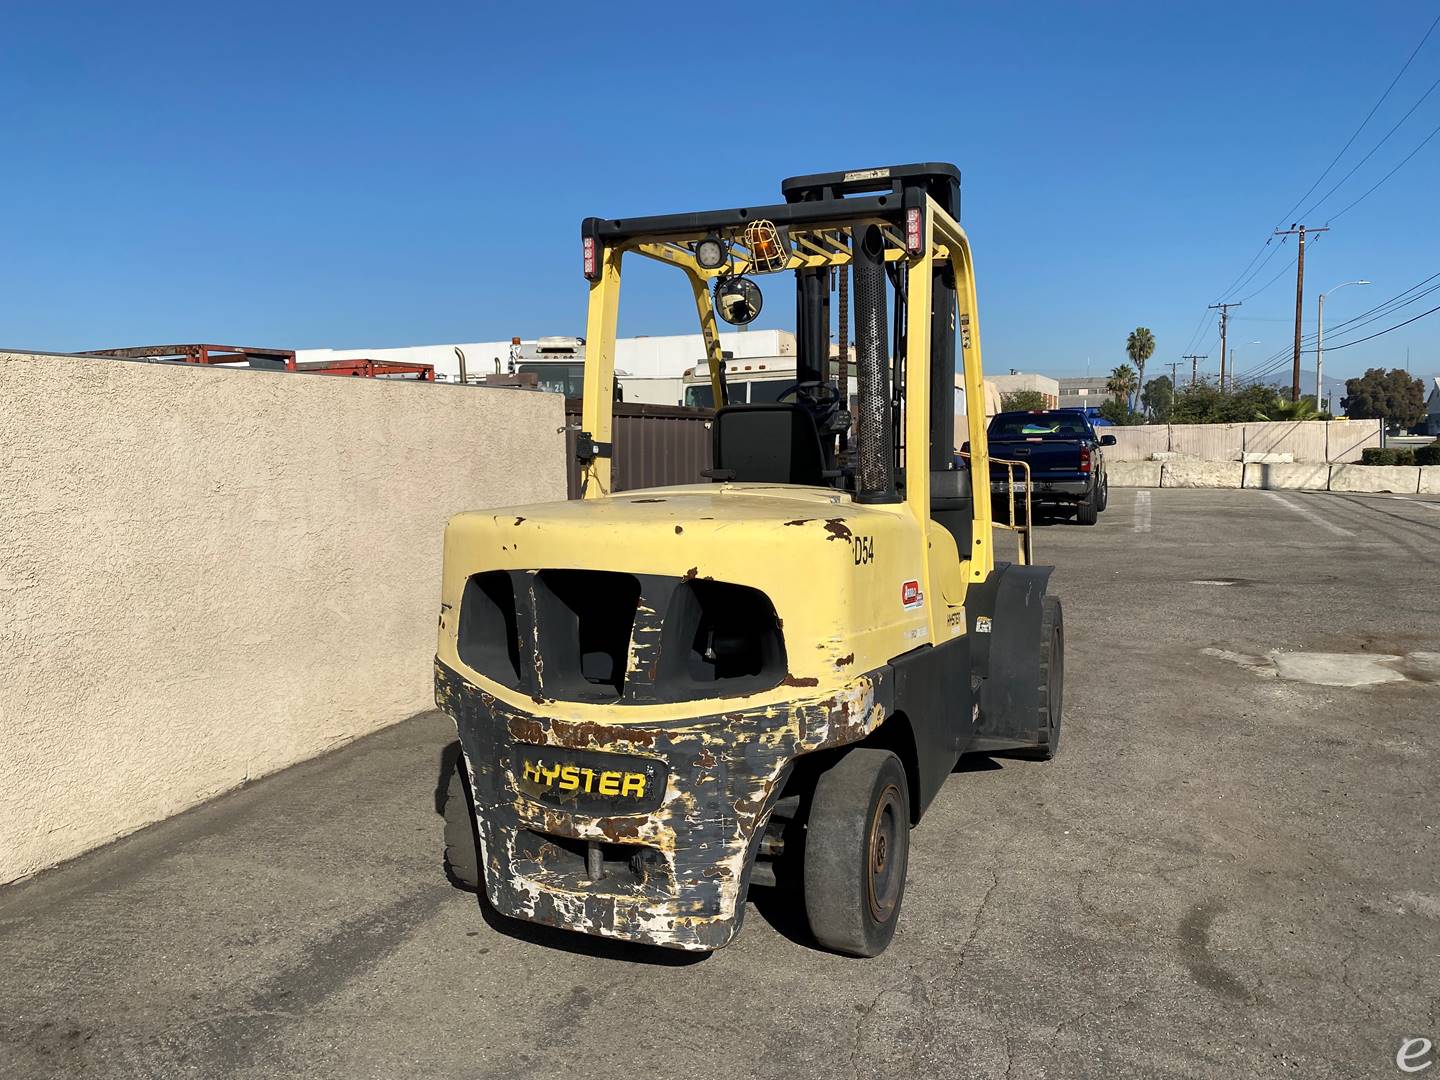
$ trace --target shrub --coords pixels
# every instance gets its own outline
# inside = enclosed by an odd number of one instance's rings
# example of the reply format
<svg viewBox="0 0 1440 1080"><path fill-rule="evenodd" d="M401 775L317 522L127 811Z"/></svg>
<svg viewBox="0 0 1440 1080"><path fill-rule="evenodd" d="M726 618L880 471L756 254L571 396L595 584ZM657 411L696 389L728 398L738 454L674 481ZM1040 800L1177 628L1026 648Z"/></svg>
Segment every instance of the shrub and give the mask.
<svg viewBox="0 0 1440 1080"><path fill-rule="evenodd" d="M1433 443L1419 448L1414 451L1415 462L1419 465L1440 465L1440 439Z"/></svg>
<svg viewBox="0 0 1440 1080"><path fill-rule="evenodd" d="M1394 451L1395 455L1394 464L1402 466L1415 466L1417 463L1415 449L1406 447L1407 448L1398 448Z"/></svg>
<svg viewBox="0 0 1440 1080"><path fill-rule="evenodd" d="M1001 395L1002 410L1007 411L1028 411L1045 410L1051 408L1050 400L1040 391L1025 389L1009 392Z"/></svg>
<svg viewBox="0 0 1440 1080"><path fill-rule="evenodd" d="M1389 448L1370 447L1362 450L1361 464L1374 466L1391 465L1396 464L1396 450Z"/></svg>

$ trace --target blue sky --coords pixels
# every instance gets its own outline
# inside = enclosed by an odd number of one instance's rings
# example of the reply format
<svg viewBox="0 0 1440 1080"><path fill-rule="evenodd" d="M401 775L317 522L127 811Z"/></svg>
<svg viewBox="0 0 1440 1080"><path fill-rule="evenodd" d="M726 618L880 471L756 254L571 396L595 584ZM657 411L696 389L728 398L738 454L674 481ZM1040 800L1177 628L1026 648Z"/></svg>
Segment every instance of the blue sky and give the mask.
<svg viewBox="0 0 1440 1080"><path fill-rule="evenodd" d="M0 345L60 350L200 340L299 347L412 344L583 332L585 288L579 273L579 219L775 202L783 175L922 160L953 160L963 171L963 219L976 250L987 367L1075 374L1114 366L1132 326L1150 325L1159 343L1153 366L1192 350L1218 358L1217 333L1200 319L1343 144L1440 12L1431 3L1151 3L860 5L724 5L233 4L6 4L0 50ZM1332 325L1440 271L1440 136L1307 252L1306 332L1314 329L1314 291L1360 276L1376 283L1335 294L1326 307ZM1242 372L1287 345L1294 325L1292 272L1235 310L1231 336ZM1330 375L1407 362L1417 374L1440 373L1440 313L1326 358ZM694 318L682 280L648 268L627 275L621 333L692 332ZM1372 184L1440 123L1439 89L1307 223L1317 224ZM1330 187L1440 76L1438 30L1317 196ZM1237 297L1260 287L1291 260L1288 246ZM1367 328L1368 333L1436 305L1425 300ZM773 290L766 326L791 309Z"/></svg>

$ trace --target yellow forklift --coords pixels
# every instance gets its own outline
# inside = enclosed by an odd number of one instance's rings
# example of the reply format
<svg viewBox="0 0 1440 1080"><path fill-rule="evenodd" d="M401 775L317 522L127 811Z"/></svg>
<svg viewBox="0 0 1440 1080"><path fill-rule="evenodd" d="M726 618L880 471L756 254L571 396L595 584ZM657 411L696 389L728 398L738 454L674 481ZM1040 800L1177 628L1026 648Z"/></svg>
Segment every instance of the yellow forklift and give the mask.
<svg viewBox="0 0 1440 1080"><path fill-rule="evenodd" d="M583 415L578 444L584 479L580 500L458 514L447 525L435 679L437 704L456 721L462 753L446 808L446 863L452 881L479 890L499 914L581 932L678 949L717 950L738 932L751 885L794 884L818 943L845 954L875 956L892 940L905 884L909 835L966 751L1050 759L1059 747L1063 666L1061 606L1046 590L1051 569L1032 565L1025 466L1015 463L1006 525L992 517L984 411L968 412L968 453L957 455L952 392L958 367L969 402L985 400L971 247L959 225L960 173L952 164L921 164L787 179L778 205L583 222L581 241L589 298ZM707 351L716 410L709 483L616 493L611 490L614 354L622 260L632 255L672 266L688 280ZM716 317L743 326L764 304L758 279L787 272L796 278L797 380L775 403L728 404ZM853 272L857 405L853 412L830 368L832 282ZM1015 541L1010 561L996 560L995 530Z"/></svg>

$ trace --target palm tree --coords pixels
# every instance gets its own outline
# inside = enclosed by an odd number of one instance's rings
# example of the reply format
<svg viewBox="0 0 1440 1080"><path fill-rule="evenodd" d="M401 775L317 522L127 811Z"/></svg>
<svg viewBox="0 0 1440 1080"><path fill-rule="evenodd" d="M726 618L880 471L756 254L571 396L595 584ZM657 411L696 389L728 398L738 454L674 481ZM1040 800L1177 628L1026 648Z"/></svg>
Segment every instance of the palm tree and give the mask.
<svg viewBox="0 0 1440 1080"><path fill-rule="evenodd" d="M1123 402L1127 403L1138 385L1138 377L1136 371L1128 364L1122 364L1114 369L1107 380L1106 389L1115 396L1117 403Z"/></svg>
<svg viewBox="0 0 1440 1080"><path fill-rule="evenodd" d="M1153 334L1148 328L1141 326L1132 331L1128 336L1126 350L1130 360L1138 369L1137 388L1144 385L1145 364L1155 351L1155 340Z"/></svg>
<svg viewBox="0 0 1440 1080"><path fill-rule="evenodd" d="M1260 421L1300 421L1317 419L1319 415L1313 396L1307 396L1295 401L1282 400L1263 411L1256 414Z"/></svg>

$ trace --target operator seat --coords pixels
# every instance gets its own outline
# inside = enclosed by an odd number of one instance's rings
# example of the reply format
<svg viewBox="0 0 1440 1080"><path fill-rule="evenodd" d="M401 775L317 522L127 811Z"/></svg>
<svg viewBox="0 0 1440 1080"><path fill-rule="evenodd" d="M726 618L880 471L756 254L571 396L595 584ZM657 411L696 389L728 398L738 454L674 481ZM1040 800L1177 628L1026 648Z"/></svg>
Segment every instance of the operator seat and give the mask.
<svg viewBox="0 0 1440 1080"><path fill-rule="evenodd" d="M719 482L730 481L823 486L840 473L827 467L827 459L813 414L800 403L747 403L726 406L717 411L712 422L713 467L704 474Z"/></svg>

